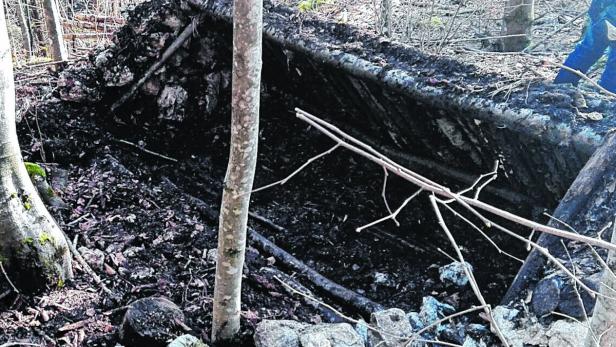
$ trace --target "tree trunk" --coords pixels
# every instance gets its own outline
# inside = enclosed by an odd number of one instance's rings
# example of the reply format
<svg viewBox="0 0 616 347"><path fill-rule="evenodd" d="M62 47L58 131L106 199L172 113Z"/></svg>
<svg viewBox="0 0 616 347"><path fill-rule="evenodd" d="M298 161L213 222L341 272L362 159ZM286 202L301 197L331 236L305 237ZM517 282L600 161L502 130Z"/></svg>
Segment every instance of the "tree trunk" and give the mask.
<svg viewBox="0 0 616 347"><path fill-rule="evenodd" d="M532 36L532 27L534 19L534 0L508 0L505 10L504 21L504 31L503 35L508 37L503 38L502 42L503 50L509 52L521 51L530 44Z"/></svg>
<svg viewBox="0 0 616 347"><path fill-rule="evenodd" d="M32 39L32 44L33 50L35 54L40 53L41 48L45 45L45 36L41 28L42 18L40 11L35 0L24 0L26 5L27 5L26 12L27 17L26 18L28 22L28 27L30 31L30 36Z"/></svg>
<svg viewBox="0 0 616 347"><path fill-rule="evenodd" d="M68 60L68 55L66 46L64 42L62 24L62 22L58 6L56 0L43 0L43 6L45 14L46 23L50 41L51 41L51 56L54 61L63 61Z"/></svg>
<svg viewBox="0 0 616 347"><path fill-rule="evenodd" d="M616 169L614 165L616 161L616 132L611 132L606 135L604 142L595 152L578 175L552 215L557 219L569 225L583 235L596 237L599 230L613 221L616 213L616 188ZM544 267L555 267L551 264L546 264L546 259L538 250L533 250L527 258L502 301L504 305L525 299L527 291L545 277L544 273L553 274L551 270ZM561 243L561 239L555 236L547 234L542 234L536 243L545 248L554 256L561 259L567 259L568 255ZM579 263L578 259L593 259L593 255L587 253L591 252L587 247L575 252L570 252L574 262ZM586 261L584 267L600 269L600 264ZM557 227L564 226L559 222L552 220L549 225ZM587 269L584 273L588 278L592 273ZM573 243L566 241L567 245L571 250ZM585 307L589 312L591 307ZM562 300L562 298L555 298L555 300Z"/></svg>
<svg viewBox="0 0 616 347"><path fill-rule="evenodd" d="M379 12L378 17L378 30L380 34L387 36L391 36L391 30L392 0L381 0Z"/></svg>
<svg viewBox="0 0 616 347"><path fill-rule="evenodd" d="M250 197L256 165L258 141L258 125L260 86L262 59L262 0L234 0L233 68L232 79L232 109L230 155L225 181L219 221L218 250L214 298L212 338L214 342L230 342L236 339L240 326L241 284L245 252L247 222Z"/></svg>
<svg viewBox="0 0 616 347"><path fill-rule="evenodd" d="M612 347L616 346L616 331L614 328L616 325L616 306L613 301L614 291L613 289L616 288L616 277L613 275L616 270L616 252L609 252L607 263L610 269L605 270L601 281L604 285L599 288L600 295L597 300L591 322L591 329L593 330L588 332L584 346L587 347ZM616 244L616 233L612 234L611 242Z"/></svg>
<svg viewBox="0 0 616 347"><path fill-rule="evenodd" d="M16 13L20 28L22 36L22 42L25 50L27 51L28 59L32 59L33 55L33 51L32 40L29 29L28 24L22 2L19 0L17 0L16 5Z"/></svg>
<svg viewBox="0 0 616 347"><path fill-rule="evenodd" d="M0 6L0 83L0 261L8 272L11 279L17 286L25 290L33 290L49 285L62 285L65 280L72 277L71 260L70 253L64 235L47 211L29 177L22 159L16 132L15 115L15 95L10 47L3 6Z"/></svg>

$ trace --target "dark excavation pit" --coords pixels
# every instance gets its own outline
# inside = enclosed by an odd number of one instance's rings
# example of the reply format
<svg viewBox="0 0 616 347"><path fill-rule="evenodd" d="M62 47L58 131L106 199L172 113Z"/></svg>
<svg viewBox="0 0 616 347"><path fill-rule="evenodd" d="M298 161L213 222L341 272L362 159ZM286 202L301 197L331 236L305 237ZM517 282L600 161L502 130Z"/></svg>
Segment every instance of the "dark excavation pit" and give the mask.
<svg viewBox="0 0 616 347"><path fill-rule="evenodd" d="M59 192L71 208L53 213L72 239L78 234L81 246L105 253L104 263L97 270L120 301L102 300L92 305L98 314L150 295L165 295L182 308L188 326L207 342L209 332L214 274L208 251L215 248L218 212L229 149L230 29L227 4L214 0L206 10L194 6L195 1L152 0L136 8L112 45L61 71L51 97L20 122L20 138L26 161L47 162L51 177L68 176ZM514 93L509 101L489 97L491 83L501 79L496 75L482 76L472 67L445 59L435 61L420 53L358 33L352 27L329 23L305 22L300 30L288 9L267 5L259 153L255 189L288 176L308 159L334 146L330 140L295 117L293 109L299 106L321 116L420 173L455 190L463 189L500 159L500 176L482 195L483 200L534 220L555 204L611 124L578 122L568 102L554 102L551 119L543 101L551 98L572 99L573 91L545 85L533 85L528 95ZM391 221L358 233L355 229L388 214L381 196L384 174L382 167L340 148L309 166L286 184L253 194L250 209L285 230L281 231L253 218L249 224L269 239L328 278L387 307L417 312L424 296L431 295L459 310L478 304L470 288L442 284L438 268L451 263L454 250L436 220L425 192L408 205L398 217L399 228ZM331 319L314 306L288 292L261 268L267 267L295 275L252 245L248 250L243 303L243 345L250 346L254 324L263 319L296 319L309 322ZM501 253L469 225L442 211L488 302L497 306L521 264ZM196 14L207 14L196 35L116 113L109 110ZM115 344L121 316L116 313L103 320L104 328L90 328L87 342L98 345ZM416 187L389 173L387 199L393 210L415 191ZM62 337L56 328L88 317L85 308L56 316L43 330L54 337ZM527 252L524 243L486 229L493 241L513 256L524 258ZM333 300L299 275L296 280L349 315L360 316L357 311ZM123 140L177 159L177 164L122 142ZM81 276L69 288L81 290L92 286ZM593 110L614 110L604 100L593 104ZM16 328L5 336L28 337L26 329ZM527 237L528 231L505 224ZM1 303L10 308L12 296ZM35 303L20 303L22 308Z"/></svg>

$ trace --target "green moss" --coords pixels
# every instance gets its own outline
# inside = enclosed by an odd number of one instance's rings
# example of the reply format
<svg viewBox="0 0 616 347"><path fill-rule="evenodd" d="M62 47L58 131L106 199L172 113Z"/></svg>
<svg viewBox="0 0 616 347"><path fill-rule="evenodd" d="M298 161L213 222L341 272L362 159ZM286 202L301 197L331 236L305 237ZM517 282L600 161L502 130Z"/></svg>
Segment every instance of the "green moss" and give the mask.
<svg viewBox="0 0 616 347"><path fill-rule="evenodd" d="M14 192L10 194L10 199L13 199L18 198L18 193Z"/></svg>
<svg viewBox="0 0 616 347"><path fill-rule="evenodd" d="M32 237L27 237L22 240L22 242L23 244L31 246L33 245L34 241Z"/></svg>
<svg viewBox="0 0 616 347"><path fill-rule="evenodd" d="M44 245L48 243L53 241L53 236L48 233L44 232L42 232L39 237L38 240L41 245Z"/></svg>
<svg viewBox="0 0 616 347"><path fill-rule="evenodd" d="M65 285L65 283L63 279L61 278L59 278L57 282L57 287L59 288L63 288Z"/></svg>
<svg viewBox="0 0 616 347"><path fill-rule="evenodd" d="M48 187L46 191L47 196L50 197L54 197L55 195L55 191L50 187Z"/></svg>
<svg viewBox="0 0 616 347"><path fill-rule="evenodd" d="M25 194L24 194L21 199L23 205L26 210L30 210L32 207L32 202L29 195Z"/></svg>
<svg viewBox="0 0 616 347"><path fill-rule="evenodd" d="M28 162L24 162L25 166L28 173L31 177L38 176L45 178L47 177L46 174L45 169L40 166L40 165L34 163Z"/></svg>

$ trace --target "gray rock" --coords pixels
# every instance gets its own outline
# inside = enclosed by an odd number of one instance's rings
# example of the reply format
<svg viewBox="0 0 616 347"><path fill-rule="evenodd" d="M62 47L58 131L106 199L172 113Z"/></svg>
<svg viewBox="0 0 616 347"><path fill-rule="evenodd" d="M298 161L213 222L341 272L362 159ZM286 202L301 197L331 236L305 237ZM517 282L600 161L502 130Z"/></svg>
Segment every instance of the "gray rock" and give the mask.
<svg viewBox="0 0 616 347"><path fill-rule="evenodd" d="M299 338L301 347L364 347L364 343L358 333L354 330L352 326L346 323L341 323L337 324L320 324L309 327L302 331Z"/></svg>
<svg viewBox="0 0 616 347"><path fill-rule="evenodd" d="M145 346L152 347L165 346L169 340L173 339L181 334L185 318L183 313L179 307L167 299L162 297L151 297L138 300L130 304L122 323L119 334L122 343L128 347L135 346Z"/></svg>
<svg viewBox="0 0 616 347"><path fill-rule="evenodd" d="M180 86L176 85L167 85L162 90L157 100L157 103L160 109L160 118L167 120L180 122L184 120L185 114L185 105L188 98L188 92Z"/></svg>
<svg viewBox="0 0 616 347"><path fill-rule="evenodd" d="M369 333L368 324L362 319L360 319L358 323L355 326L355 330L359 335L364 343L364 344L368 344L368 337Z"/></svg>
<svg viewBox="0 0 616 347"><path fill-rule="evenodd" d="M442 283L451 283L459 287L462 287L467 285L469 281L464 268L463 264L460 262L454 262L439 268L439 277ZM464 262L465 266L472 272L473 268L471 264Z"/></svg>
<svg viewBox="0 0 616 347"><path fill-rule="evenodd" d="M80 253L83 258L92 268L100 270L103 269L105 254L104 252L98 249L90 249L82 246L78 249Z"/></svg>
<svg viewBox="0 0 616 347"><path fill-rule="evenodd" d="M482 341L478 341L472 338L467 336L462 345L464 347L484 347L486 346L484 342Z"/></svg>
<svg viewBox="0 0 616 347"><path fill-rule="evenodd" d="M310 325L290 320L283 320L279 321L273 320L264 320L257 325L254 336L255 347L300 347L299 334Z"/></svg>
<svg viewBox="0 0 616 347"><path fill-rule="evenodd" d="M180 336L171 342L167 347L208 347L206 344L196 337L191 335L185 334L187 335L184 335Z"/></svg>
<svg viewBox="0 0 616 347"><path fill-rule="evenodd" d="M369 343L371 346L390 347L399 347L404 346L405 342L413 333L413 331L408 319L403 311L396 308L386 310L377 312L371 315L371 325L380 331L386 333L386 334L371 330L369 332Z"/></svg>
<svg viewBox="0 0 616 347"><path fill-rule="evenodd" d="M424 324L425 325L429 325L449 314L454 313L455 309L450 305L439 302L438 300L431 296L423 297L423 300L419 315Z"/></svg>
<svg viewBox="0 0 616 347"><path fill-rule="evenodd" d="M558 277L554 276L553 277L549 277L542 280L538 283L532 294L531 306L534 313L538 316L542 316L556 310L559 304L562 282Z"/></svg>

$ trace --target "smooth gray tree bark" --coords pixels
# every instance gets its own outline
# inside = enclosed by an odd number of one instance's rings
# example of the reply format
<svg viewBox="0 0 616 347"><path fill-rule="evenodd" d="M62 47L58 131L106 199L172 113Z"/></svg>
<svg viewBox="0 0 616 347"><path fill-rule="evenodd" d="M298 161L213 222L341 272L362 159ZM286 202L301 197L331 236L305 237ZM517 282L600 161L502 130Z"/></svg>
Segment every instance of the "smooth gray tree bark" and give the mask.
<svg viewBox="0 0 616 347"><path fill-rule="evenodd" d="M534 0L508 0L505 8L504 21L504 30L503 35L506 36L502 41L503 51L512 52L521 51L530 44L532 36L532 28L534 20Z"/></svg>
<svg viewBox="0 0 616 347"><path fill-rule="evenodd" d="M49 285L60 286L68 279L72 277L71 260L70 253L64 235L46 209L30 179L21 156L16 130L15 115L15 95L10 46L3 6L0 6L0 261L14 283L20 288L26 290L33 290ZM6 280L0 276L0 281Z"/></svg>
<svg viewBox="0 0 616 347"><path fill-rule="evenodd" d="M218 255L215 284L213 316L212 339L214 343L232 342L237 337L240 327L241 285L245 253L246 235L249 203L256 166L258 142L261 68L262 64L262 27L263 7L262 0L234 0L234 15L232 91L232 109L230 155L225 181L219 221L218 244Z"/></svg>
<svg viewBox="0 0 616 347"><path fill-rule="evenodd" d="M62 23L58 6L56 0L43 0L43 6L48 33L51 44L51 56L54 61L63 61L68 60L68 52L64 41Z"/></svg>

